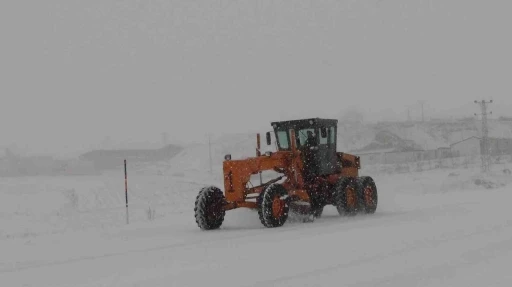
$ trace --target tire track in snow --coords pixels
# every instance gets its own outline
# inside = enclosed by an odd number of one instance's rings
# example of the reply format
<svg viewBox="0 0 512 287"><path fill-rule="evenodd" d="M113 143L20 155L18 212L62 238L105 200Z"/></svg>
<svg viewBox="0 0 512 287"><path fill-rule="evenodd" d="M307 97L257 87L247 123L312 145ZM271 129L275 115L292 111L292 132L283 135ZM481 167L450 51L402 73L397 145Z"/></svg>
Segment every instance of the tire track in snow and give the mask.
<svg viewBox="0 0 512 287"><path fill-rule="evenodd" d="M412 251L425 250L438 247L445 244L449 244L464 238L486 234L493 232L509 229L512 225L512 220L505 225L497 225L483 228L469 233L458 231L443 234L443 238L426 241L416 244L409 244L402 248L378 255L368 256L346 263L337 264L332 266L322 268L318 268L310 271L297 274L293 274L273 279L258 282L240 286L248 287L267 286L282 283L312 276L317 276L321 274L329 274L343 268L348 268L385 259L394 256L406 254ZM506 246L510 247L512 240L512 235L492 246L495 248ZM405 279L425 273L425 270L421 270L411 274L408 273L402 280L407 281L403 283L411 283ZM460 262L454 264L453 262L435 267L441 270L447 267L456 268ZM465 253L466 257L476 256L479 251L470 251ZM391 282L396 276L382 281L381 283ZM381 286L373 281L367 283L373 286ZM491 253L486 256L491 257L495 250L491 247ZM407 287L407 284L402 285ZM358 284L353 285L357 286Z"/></svg>
<svg viewBox="0 0 512 287"><path fill-rule="evenodd" d="M508 256L512 253L512 236L510 236L505 239L489 244L486 241L484 247L462 253L458 259L450 262L440 264L436 264L436 266L426 268L424 267L417 267L400 274L392 276L388 276L382 279L374 280L367 282L352 284L346 286L359 286L364 283L370 284L372 286L386 286L390 285L397 286L410 286L411 282L417 285L419 281L427 281L429 278L432 282L432 274L435 274L436 279L442 278L444 279L456 276L456 271L459 271L463 268L479 264L483 261Z"/></svg>
<svg viewBox="0 0 512 287"><path fill-rule="evenodd" d="M208 231L208 236L193 242L183 242L152 247L115 252L99 255L82 256L68 259L34 263L3 263L4 266L8 265L9 267L0 268L0 273L18 272L23 270L62 265L84 261L101 259L131 254L144 253L197 246L209 246L232 240L249 238L253 239L261 237L267 237L273 233L277 235L281 236L285 233L292 233L302 229L311 233L310 236L325 235L351 231L361 229L370 228L374 226L380 226L384 223L405 223L431 217L429 210L437 210L455 206L460 206L461 203L454 203L414 210L410 212L404 211L389 213L385 213L380 217L378 212L373 215L363 215L352 217L338 217L336 216L323 218L317 222L305 224L300 223L289 226L284 226L277 229L268 229L263 227L256 229L221 229L217 231ZM231 230L238 234L231 236L227 236L222 233ZM326 227L331 227L337 225L342 227L342 230L330 228L326 230ZM222 236L212 239L211 237L217 234ZM203 231L196 231L201 236ZM449 210L454 213L455 209L452 208ZM396 220L404 216L404 220ZM413 214L418 214L418 216L410 216ZM315 232L322 229L321 233Z"/></svg>

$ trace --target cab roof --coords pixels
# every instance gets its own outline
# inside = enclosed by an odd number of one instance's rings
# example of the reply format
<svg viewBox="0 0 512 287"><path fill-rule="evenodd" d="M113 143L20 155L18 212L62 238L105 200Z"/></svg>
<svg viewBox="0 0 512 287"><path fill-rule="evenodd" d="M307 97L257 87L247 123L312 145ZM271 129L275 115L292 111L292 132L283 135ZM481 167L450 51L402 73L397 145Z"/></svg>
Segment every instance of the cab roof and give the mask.
<svg viewBox="0 0 512 287"><path fill-rule="evenodd" d="M298 129L316 127L314 128L323 127L337 126L338 120L334 119L314 118L308 118L306 119L302 119L286 121L271 122L272 127L275 129Z"/></svg>

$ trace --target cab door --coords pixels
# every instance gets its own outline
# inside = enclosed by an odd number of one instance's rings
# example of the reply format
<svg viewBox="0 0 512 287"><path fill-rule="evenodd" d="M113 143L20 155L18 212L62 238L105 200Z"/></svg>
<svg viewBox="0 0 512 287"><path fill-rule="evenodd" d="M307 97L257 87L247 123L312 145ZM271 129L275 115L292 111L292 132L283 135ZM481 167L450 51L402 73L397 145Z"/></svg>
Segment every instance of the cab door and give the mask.
<svg viewBox="0 0 512 287"><path fill-rule="evenodd" d="M306 181L312 180L319 175L319 170L321 159L319 156L318 139L318 128L305 128L296 130L297 140L297 146L301 153L301 157L303 164L303 175ZM314 138L314 142L308 145L308 132L311 132Z"/></svg>
<svg viewBox="0 0 512 287"><path fill-rule="evenodd" d="M318 166L317 175L328 175L340 172L341 167L337 158L336 149L336 127L333 126L329 127L320 127L318 130L318 139L317 162Z"/></svg>

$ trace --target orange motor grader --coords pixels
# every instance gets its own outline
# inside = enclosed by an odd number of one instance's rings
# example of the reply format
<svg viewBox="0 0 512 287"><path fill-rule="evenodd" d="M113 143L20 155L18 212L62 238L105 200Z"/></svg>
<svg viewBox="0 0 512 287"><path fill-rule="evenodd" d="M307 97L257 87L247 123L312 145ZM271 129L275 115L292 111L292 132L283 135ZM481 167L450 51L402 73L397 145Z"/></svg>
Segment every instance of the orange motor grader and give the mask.
<svg viewBox="0 0 512 287"><path fill-rule="evenodd" d="M248 208L257 210L262 224L266 227L278 227L283 225L288 218L290 211L306 216L309 221L321 216L324 206L331 205L336 207L340 215L354 215L358 213L372 213L376 211L378 198L376 185L373 179L367 176L359 177L360 160L357 156L337 151L337 120L313 118L271 123L275 137L276 151L261 154L260 135L256 137L257 146L255 157L237 160L231 159L231 155L226 155L223 163L224 185L224 192L214 186L208 186L201 189L195 201L195 218L199 227L204 230L218 229L223 223L226 211L238 208ZM250 182L251 176L261 174L262 171L275 171L277 177L254 187ZM271 145L271 132L266 132L266 145Z"/></svg>

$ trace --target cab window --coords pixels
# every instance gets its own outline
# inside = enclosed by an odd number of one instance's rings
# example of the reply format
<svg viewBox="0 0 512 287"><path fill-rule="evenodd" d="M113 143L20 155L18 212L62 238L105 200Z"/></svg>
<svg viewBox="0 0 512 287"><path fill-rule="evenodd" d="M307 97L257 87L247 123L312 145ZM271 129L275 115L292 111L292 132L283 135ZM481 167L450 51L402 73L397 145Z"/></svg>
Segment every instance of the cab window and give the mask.
<svg viewBox="0 0 512 287"><path fill-rule="evenodd" d="M286 131L278 131L277 134L278 144L280 149L289 149L289 144L288 135Z"/></svg>

